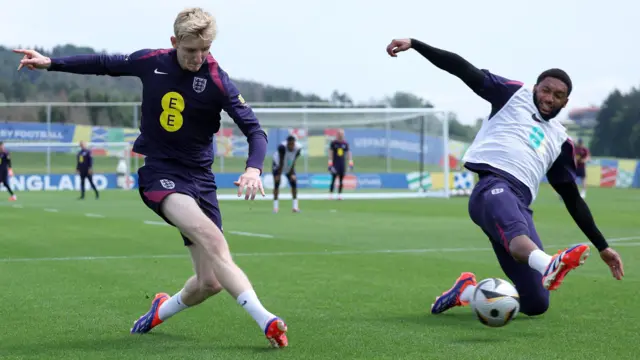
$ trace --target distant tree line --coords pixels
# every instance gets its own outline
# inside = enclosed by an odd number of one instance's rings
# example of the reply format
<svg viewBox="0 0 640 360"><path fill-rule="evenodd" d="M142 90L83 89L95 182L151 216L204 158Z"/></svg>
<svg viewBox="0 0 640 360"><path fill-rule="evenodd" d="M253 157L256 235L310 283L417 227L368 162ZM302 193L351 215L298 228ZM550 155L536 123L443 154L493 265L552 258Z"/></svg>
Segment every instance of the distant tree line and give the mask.
<svg viewBox="0 0 640 360"><path fill-rule="evenodd" d="M127 77L87 76L54 72L46 73L35 71L16 71L19 56L11 52L11 48L0 47L0 102L139 102L141 95L141 85L138 79ZM434 108L433 104L418 96L405 92L397 92L385 98L357 104L348 94L336 90L327 98L312 94L305 94L293 89L267 85L256 82L233 79L234 82L248 102L256 103L267 102L296 102L305 103L307 107L321 106L348 107ZM50 116L53 122L111 126L134 127L132 109L127 107L97 107L52 107ZM45 108L27 107L0 107L0 121L46 122L47 113ZM470 126L460 123L454 114L448 114L450 137L462 141L471 141L476 131L476 126ZM93 48L70 45L60 45L49 51L39 48L35 49L48 56L65 56L81 54L97 53Z"/></svg>
<svg viewBox="0 0 640 360"><path fill-rule="evenodd" d="M594 129L590 145L590 149L594 156L629 158L640 158L640 90L634 88L629 93L625 94L617 90L613 91L604 102L600 109L596 118L597 122Z"/></svg>

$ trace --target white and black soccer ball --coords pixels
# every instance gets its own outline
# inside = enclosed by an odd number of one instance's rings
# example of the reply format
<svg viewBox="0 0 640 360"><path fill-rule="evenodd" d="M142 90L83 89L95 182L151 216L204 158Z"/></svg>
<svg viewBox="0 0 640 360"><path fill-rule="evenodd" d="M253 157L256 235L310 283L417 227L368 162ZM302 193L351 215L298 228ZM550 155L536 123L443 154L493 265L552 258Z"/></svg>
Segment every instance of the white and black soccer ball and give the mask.
<svg viewBox="0 0 640 360"><path fill-rule="evenodd" d="M506 325L516 317L520 309L520 301L518 292L512 284L502 279L496 278L490 278L482 280L478 283L475 289L470 303L472 310L482 324L491 327L501 327Z"/></svg>

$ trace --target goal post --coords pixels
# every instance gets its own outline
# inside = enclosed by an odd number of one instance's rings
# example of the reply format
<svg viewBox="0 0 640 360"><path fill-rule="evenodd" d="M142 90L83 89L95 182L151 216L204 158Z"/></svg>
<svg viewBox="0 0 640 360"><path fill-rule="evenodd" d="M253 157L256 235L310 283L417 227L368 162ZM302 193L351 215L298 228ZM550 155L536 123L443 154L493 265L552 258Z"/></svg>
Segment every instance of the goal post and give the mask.
<svg viewBox="0 0 640 360"><path fill-rule="evenodd" d="M22 142L9 141L4 142L5 148L10 153L14 175L11 180L18 190L69 190L78 188L80 182L79 177L76 173L77 155L80 150L79 143L53 142ZM92 152L92 167L94 182L99 189L130 189L135 185L135 180L131 175L136 169L132 167L132 145L127 142L85 142L86 147Z"/></svg>
<svg viewBox="0 0 640 360"><path fill-rule="evenodd" d="M424 108L255 108L253 110L267 133L269 141L268 152L264 165L265 171L265 187L270 187L269 176L273 154L279 144L283 143L289 135L294 135L302 146L302 155L296 166L296 172L302 183L301 188L311 188L328 190L330 179L327 162L329 144L335 137L339 129L343 129L354 160L353 172L348 172L345 181L345 190L375 190L411 192L425 196L449 197L451 184L448 118L448 113L440 109ZM245 136L225 113L222 126L216 137L216 155L214 171L225 172L239 171L243 164L237 162L247 157L248 149Z"/></svg>

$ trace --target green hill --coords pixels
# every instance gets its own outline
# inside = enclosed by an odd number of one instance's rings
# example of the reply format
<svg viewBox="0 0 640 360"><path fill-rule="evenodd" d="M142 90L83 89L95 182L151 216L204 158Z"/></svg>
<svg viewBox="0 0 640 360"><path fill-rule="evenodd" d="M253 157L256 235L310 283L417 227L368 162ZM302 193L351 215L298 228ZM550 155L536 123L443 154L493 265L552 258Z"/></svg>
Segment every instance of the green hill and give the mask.
<svg viewBox="0 0 640 360"><path fill-rule="evenodd" d="M140 101L142 85L138 79L129 77L89 76L52 72L48 73L35 71L16 71L20 56L12 52L10 48L0 46L0 102L45 101L49 102ZM52 117L55 122L98 125L131 126L131 109L119 108L89 110L79 107L66 109L52 109ZM296 90L265 85L255 82L233 79L247 101L256 102L314 102L329 101L313 94L306 95ZM23 121L32 122L45 121L46 115L44 108L12 108L0 108L0 121ZM92 48L63 45L48 51L36 48L36 50L48 56L64 56L99 53Z"/></svg>

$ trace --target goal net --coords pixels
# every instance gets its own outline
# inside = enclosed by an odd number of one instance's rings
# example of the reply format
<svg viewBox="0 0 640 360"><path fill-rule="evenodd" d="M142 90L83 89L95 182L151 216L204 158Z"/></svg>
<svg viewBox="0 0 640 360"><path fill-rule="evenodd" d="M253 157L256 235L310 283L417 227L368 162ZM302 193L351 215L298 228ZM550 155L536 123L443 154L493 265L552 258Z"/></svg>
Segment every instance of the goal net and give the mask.
<svg viewBox="0 0 640 360"><path fill-rule="evenodd" d="M264 165L264 184L266 188L272 187L271 167L272 157L278 145L284 142L289 135L293 135L302 146L302 155L296 164L296 172L301 193L308 198L326 198L331 178L328 168L328 150L339 129L343 130L354 160L354 169L348 172L344 181L344 198L415 197L426 196L449 197L451 179L449 157L448 114L441 110L425 108L409 109L379 108L253 108L269 138L268 152ZM214 165L214 172L242 172L248 151L246 138L229 117L224 114L221 128L216 137L216 157ZM281 186L288 186L284 180Z"/></svg>
<svg viewBox="0 0 640 360"><path fill-rule="evenodd" d="M76 173L77 157L80 148L78 143L46 142L14 142L8 141L4 143L6 151L10 152L13 175L10 180L10 185L18 191L59 190L78 190L80 186L80 176ZM99 190L110 189L131 189L135 184L135 180L130 174L137 169L132 167L132 160L131 144L127 142L87 142L86 147L91 150L92 158L92 167L94 183ZM90 188L87 183L85 188Z"/></svg>

